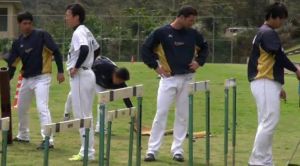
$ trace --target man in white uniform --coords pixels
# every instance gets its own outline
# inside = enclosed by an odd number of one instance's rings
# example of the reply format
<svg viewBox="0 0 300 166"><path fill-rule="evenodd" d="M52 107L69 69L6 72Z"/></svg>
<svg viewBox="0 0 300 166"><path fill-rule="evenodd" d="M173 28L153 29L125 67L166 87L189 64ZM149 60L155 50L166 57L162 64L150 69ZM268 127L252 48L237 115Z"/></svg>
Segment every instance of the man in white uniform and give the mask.
<svg viewBox="0 0 300 166"><path fill-rule="evenodd" d="M259 29L253 41L253 45L251 55L248 64L248 79L250 82L251 90L256 102L258 117L258 125L253 147L249 162L249 166L273 166L272 145L274 132L279 121L280 115L280 97L284 97L285 93L282 87L284 83L284 68L285 68L296 73L298 80L300 79L300 70L287 57L283 50L279 36L275 30L276 29L281 27L288 16L287 8L281 3L276 2L268 7L265 14L265 22Z"/></svg>
<svg viewBox="0 0 300 166"><path fill-rule="evenodd" d="M112 61L108 58L103 56L100 56L95 59L92 69L95 74L96 80L96 93L98 93L104 91L108 89L116 89L123 88L127 87L125 81L129 80L130 76L129 71L125 68L120 68ZM70 118L71 108L72 102L71 97L71 93L69 93L68 96L66 103L65 102L64 120L69 120ZM100 119L99 120L100 113L99 106L97 106L97 121L95 129L95 133L99 133L99 129ZM124 100L124 104L125 104L127 108L133 107L131 100L129 98L125 98ZM104 115L106 115L105 120L105 125L107 122L107 114Z"/></svg>
<svg viewBox="0 0 300 166"><path fill-rule="evenodd" d="M29 118L28 111L33 97L36 96L36 103L40 118L41 126L41 132L43 140L38 149L43 149L45 141L44 140L45 136L43 132L44 125L52 122L48 105L49 97L49 89L51 84L52 60L53 55L57 66L58 71L57 78L58 82L60 83L64 81L63 66L62 57L56 44L53 40L50 34L43 30L33 28L33 16L28 12L18 14L17 18L21 34L18 39L13 42L11 51L7 61L11 78L13 77L17 64L21 60L23 66L22 67L21 72L24 79L22 81L19 94L18 107L18 113L19 123L18 134L13 140L17 142L27 143L30 141L29 128ZM53 138L51 136L49 148L53 148Z"/></svg>
<svg viewBox="0 0 300 166"><path fill-rule="evenodd" d="M85 19L85 11L83 7L79 4L72 4L66 7L65 20L69 27L74 29L67 62L67 69L70 74L70 83L72 103L73 113L75 118L80 119L92 117L92 109L93 101L95 93L95 75L91 69L94 59L94 53L99 47L99 46L93 35L86 26L82 25ZM84 139L85 133L84 128L80 128L81 147L79 152L77 155L73 155L69 160L73 161L82 160L84 152ZM95 156L93 127L91 126L90 134L89 139L89 150L88 154L89 160L94 160Z"/></svg>
<svg viewBox="0 0 300 166"><path fill-rule="evenodd" d="M144 161L154 161L162 142L166 125L169 108L174 100L176 100L176 108L174 126L174 136L171 151L174 160L180 162L184 161L182 145L187 133L188 111L188 84L192 81L194 73L199 67L204 65L208 52L207 42L199 32L198 32L190 27L196 22L197 10L190 6L185 6L180 9L176 18L171 24L162 27L154 31L148 38L143 45L142 50L142 55L144 63L161 75L157 98L157 111L153 123L148 145L148 148Z"/></svg>

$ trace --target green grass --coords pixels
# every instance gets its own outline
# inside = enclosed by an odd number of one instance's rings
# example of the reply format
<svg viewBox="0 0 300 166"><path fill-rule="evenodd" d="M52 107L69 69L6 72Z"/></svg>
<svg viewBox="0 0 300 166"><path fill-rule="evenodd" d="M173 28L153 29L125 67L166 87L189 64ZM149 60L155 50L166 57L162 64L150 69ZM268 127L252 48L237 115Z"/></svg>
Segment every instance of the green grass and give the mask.
<svg viewBox="0 0 300 166"><path fill-rule="evenodd" d="M300 63L300 54L298 54L296 55L288 56L289 59L293 62L295 62Z"/></svg>
<svg viewBox="0 0 300 166"><path fill-rule="evenodd" d="M217 64L207 64L197 72L196 80L210 80L211 94L211 125L212 129L211 146L211 161L212 165L217 166L223 165L223 139L224 135L223 131L224 115L224 89L223 85L226 78L235 77L238 83L237 92L237 115L238 119L237 134L237 142L236 165L240 166L246 165L251 151L257 125L257 115L254 101L250 91L246 75L246 65ZM299 139L299 133L300 127L299 122L300 110L298 107L298 96L297 92L298 82L294 75L287 75L285 87L288 97L287 103L282 103L281 119L274 137L273 151L274 155L274 160L276 165L284 165L289 158ZM143 125L150 127L156 111L156 99L158 83L155 72L151 70L141 63L117 63L130 69L131 75L131 80L127 83L130 85L143 84L145 92L143 102ZM40 125L37 111L33 101L30 114L31 143L25 145L16 143L8 147L8 161L9 165L42 165L43 153L35 149L40 142ZM79 162L68 162L67 158L74 154L78 153L80 143L78 131L68 133L55 135L55 149L50 151L50 166L56 166L60 165L69 166L83 165ZM113 131L111 157L111 166L126 165L127 161L128 133L128 120L123 120L113 124ZM60 121L62 118L65 102L69 88L68 80L60 86L53 76L50 94L50 109L54 123ZM148 166L187 165L187 160L183 163L177 163L171 160L170 148L172 140L172 136L166 136L161 147L157 162L149 163L142 162L142 165ZM196 94L194 105L195 104L194 114L195 127L197 131L204 130L205 117L204 112L204 94ZM205 165L205 139L199 139L194 144L195 165ZM13 130L14 136L17 132L17 112L13 110ZM169 113L168 128L172 128L174 116L174 110L173 106ZM142 144L142 155L144 155L147 147L148 137L143 137ZM120 107L125 107L121 101L109 105L109 109ZM12 88L11 95L13 96L17 77L11 82ZM188 160L187 140L185 142L185 156ZM95 136L96 143L95 147L98 155L98 136ZM296 162L300 163L300 151L296 156ZM94 105L94 115L96 115L96 102ZM97 160L89 164L92 165L97 165ZM231 148L229 148L229 153L231 152Z"/></svg>

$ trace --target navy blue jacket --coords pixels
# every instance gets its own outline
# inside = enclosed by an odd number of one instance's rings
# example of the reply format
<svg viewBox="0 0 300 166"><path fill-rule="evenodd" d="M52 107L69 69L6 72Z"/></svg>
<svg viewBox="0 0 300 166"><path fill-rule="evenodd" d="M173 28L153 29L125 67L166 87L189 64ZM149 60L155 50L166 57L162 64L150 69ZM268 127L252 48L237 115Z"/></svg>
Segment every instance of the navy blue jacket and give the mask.
<svg viewBox="0 0 300 166"><path fill-rule="evenodd" d="M8 63L10 75L11 79L13 77L17 63L21 60L23 65L21 71L24 78L32 77L43 74L52 72L52 58L54 55L54 59L57 65L58 72L63 73L63 66L62 57L59 51L58 47L55 43L50 34L45 31L36 29L28 36L20 35L18 39L13 42L11 51L7 61Z"/></svg>
<svg viewBox="0 0 300 166"><path fill-rule="evenodd" d="M185 28L179 30L175 29L170 25L166 25L156 30L147 38L142 47L142 57L145 64L146 64L151 68L156 69L159 65L157 61L158 60L163 69L167 72L172 75L181 74L185 74L189 73L194 72L189 69L189 65L194 59L198 62L200 66L204 66L208 53L208 45L206 41L201 34L194 29L190 28L185 29Z"/></svg>

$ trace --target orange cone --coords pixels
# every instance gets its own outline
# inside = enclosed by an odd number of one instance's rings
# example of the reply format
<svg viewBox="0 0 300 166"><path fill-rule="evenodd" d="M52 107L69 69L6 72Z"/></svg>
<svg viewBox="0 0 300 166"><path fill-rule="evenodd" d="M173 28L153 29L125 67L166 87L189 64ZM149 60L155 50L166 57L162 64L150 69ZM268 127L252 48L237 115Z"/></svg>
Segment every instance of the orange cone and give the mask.
<svg viewBox="0 0 300 166"><path fill-rule="evenodd" d="M134 63L135 61L134 56L132 56L131 59L131 63Z"/></svg>
<svg viewBox="0 0 300 166"><path fill-rule="evenodd" d="M16 93L14 99L13 108L17 108L18 99L19 95L19 90L21 86L22 80L23 79L22 74L19 74L17 85L16 89Z"/></svg>

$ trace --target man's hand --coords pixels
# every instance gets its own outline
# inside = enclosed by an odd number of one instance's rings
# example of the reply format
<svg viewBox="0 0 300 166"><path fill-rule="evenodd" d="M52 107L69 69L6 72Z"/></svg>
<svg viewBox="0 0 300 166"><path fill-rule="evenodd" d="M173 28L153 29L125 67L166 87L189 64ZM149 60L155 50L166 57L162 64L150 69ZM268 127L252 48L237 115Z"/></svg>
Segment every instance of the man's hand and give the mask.
<svg viewBox="0 0 300 166"><path fill-rule="evenodd" d="M284 89L282 89L280 93L280 98L284 100L285 103L287 99L287 97L286 93Z"/></svg>
<svg viewBox="0 0 300 166"><path fill-rule="evenodd" d="M160 66L156 68L155 71L162 77L170 77L171 75L171 74L167 72Z"/></svg>
<svg viewBox="0 0 300 166"><path fill-rule="evenodd" d="M70 76L73 77L78 73L78 69L76 68L71 68L70 71Z"/></svg>
<svg viewBox="0 0 300 166"><path fill-rule="evenodd" d="M195 72L200 66L199 63L194 60L189 64L190 70L191 70Z"/></svg>
<svg viewBox="0 0 300 166"><path fill-rule="evenodd" d="M298 70L296 72L297 79L300 80L300 69L298 67Z"/></svg>
<svg viewBox="0 0 300 166"><path fill-rule="evenodd" d="M65 79L64 74L65 73L58 73L57 76L57 80L59 83L59 84L63 82L64 82Z"/></svg>

